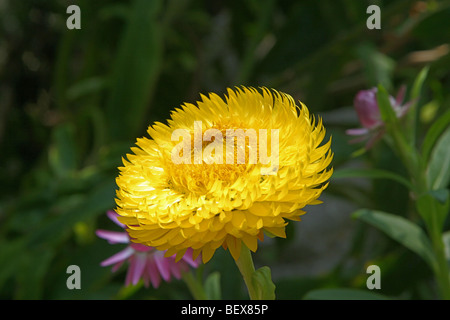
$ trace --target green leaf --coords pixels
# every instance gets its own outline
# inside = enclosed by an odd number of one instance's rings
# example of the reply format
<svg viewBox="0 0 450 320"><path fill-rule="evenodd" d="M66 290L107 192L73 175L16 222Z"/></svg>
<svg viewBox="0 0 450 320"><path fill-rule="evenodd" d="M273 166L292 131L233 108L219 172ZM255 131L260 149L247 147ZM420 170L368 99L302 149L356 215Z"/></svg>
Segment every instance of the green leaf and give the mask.
<svg viewBox="0 0 450 320"><path fill-rule="evenodd" d="M221 298L220 272L213 272L207 277L205 281L204 288L207 299L212 300L220 300Z"/></svg>
<svg viewBox="0 0 450 320"><path fill-rule="evenodd" d="M355 289L339 288L334 289L323 289L313 290L307 293L303 298L307 300L389 300L390 298L386 296L366 290Z"/></svg>
<svg viewBox="0 0 450 320"><path fill-rule="evenodd" d="M435 190L438 189L446 188L450 181L450 127L448 127L438 140L431 154L430 159L427 170L427 180L429 189Z"/></svg>
<svg viewBox="0 0 450 320"><path fill-rule="evenodd" d="M377 228L385 233L390 237L420 256L423 259L430 265L432 269L435 269L436 263L436 259L433 253L432 245L429 239L423 230L417 225L402 217L379 211L364 209L360 209L353 213L353 217L363 221Z"/></svg>
<svg viewBox="0 0 450 320"><path fill-rule="evenodd" d="M450 125L450 110L446 112L436 120L427 132L422 145L422 157L425 163L427 163L432 149L436 142L446 128L447 129Z"/></svg>
<svg viewBox="0 0 450 320"><path fill-rule="evenodd" d="M442 236L445 250L445 254L448 265L450 266L450 231L448 231L442 234L444 235Z"/></svg>
<svg viewBox="0 0 450 320"><path fill-rule="evenodd" d="M429 71L429 67L427 66L423 68L418 75L415 80L411 91L410 100L418 99L419 97L424 83Z"/></svg>
<svg viewBox="0 0 450 320"><path fill-rule="evenodd" d="M370 85L374 86L379 83L389 90L393 89L392 88L392 82L391 78L395 67L395 61L388 56L378 51L377 47L371 43L365 42L357 47L356 52L357 55L363 64L365 73Z"/></svg>
<svg viewBox="0 0 450 320"><path fill-rule="evenodd" d="M118 295L114 298L118 300L123 300L132 299L132 296L138 292L138 291L144 287L144 281L139 281L138 283L134 285L122 286L117 294Z"/></svg>
<svg viewBox="0 0 450 320"><path fill-rule="evenodd" d="M27 249L26 243L23 238L9 241L2 240L0 244L0 261L3 261L0 265L0 288L2 288L7 280L16 275L18 270L21 266L23 260L22 257L22 253Z"/></svg>
<svg viewBox="0 0 450 320"><path fill-rule="evenodd" d="M89 77L91 78L84 79L76 83L70 87L67 91L67 98L71 101L90 94L100 91L106 87L106 79L102 77Z"/></svg>
<svg viewBox="0 0 450 320"><path fill-rule="evenodd" d="M98 183L88 194L78 195L73 195L73 205L68 207L64 212L50 219L26 237L29 245L37 244L44 242L48 245L58 243L68 232L72 232L74 226L81 221L86 221L103 213L114 206L115 183L113 179L107 179ZM60 201L63 205L71 201L67 199L62 198Z"/></svg>
<svg viewBox="0 0 450 320"><path fill-rule="evenodd" d="M351 168L347 169L342 169L336 170L333 174L332 179L349 178L357 178L359 177L377 179L388 179L393 180L402 184L408 188L408 189L413 190L414 188L412 184L405 178L399 175L392 172L380 169L358 169Z"/></svg>
<svg viewBox="0 0 450 320"><path fill-rule="evenodd" d="M392 107L389 97L389 95L385 88L380 84L379 86L378 84L378 89L376 94L377 102L383 122L387 124L396 125L398 121L396 114L393 108Z"/></svg>
<svg viewBox="0 0 450 320"><path fill-rule="evenodd" d="M408 124L405 129L406 129L406 134L409 138L411 145L415 145L417 128L418 109L417 106L419 102L421 91L429 70L429 67L424 67L419 73L414 82L410 95L410 100L412 104L406 116L407 120L406 123Z"/></svg>
<svg viewBox="0 0 450 320"><path fill-rule="evenodd" d="M75 171L77 164L77 154L75 136L75 127L71 124L68 123L57 126L53 132L53 143L49 149L49 162L54 172L59 176L64 176L71 172Z"/></svg>
<svg viewBox="0 0 450 320"><path fill-rule="evenodd" d="M449 190L447 189L441 189L437 190L433 190L428 192L441 204L446 204L449 200Z"/></svg>
<svg viewBox="0 0 450 320"><path fill-rule="evenodd" d="M426 223L428 225L432 225L432 215L435 211L437 221L436 221L438 229L442 230L445 220L449 212L450 202L449 191L445 189L438 190L434 190L422 195L417 199L416 204L417 209L419 213Z"/></svg>
<svg viewBox="0 0 450 320"><path fill-rule="evenodd" d="M34 249L33 251L29 250L25 250L21 252L21 266L16 270L17 278L17 289L15 293L15 299L21 300L40 299L42 298L44 287L45 276L50 266L51 261L55 254L53 248L46 248L42 247L38 250Z"/></svg>
<svg viewBox="0 0 450 320"><path fill-rule="evenodd" d="M162 65L163 41L162 25L158 18L162 5L162 1L134 0L127 27L120 43L117 56L113 66L113 73L111 81L110 94L107 101L106 116L109 121L110 139L127 139L134 138L145 123L145 116Z"/></svg>
<svg viewBox="0 0 450 320"><path fill-rule="evenodd" d="M255 271L252 275L252 280L253 284L256 289L256 295L257 293L256 299L261 300L275 300L275 286L272 280L270 267L264 266Z"/></svg>

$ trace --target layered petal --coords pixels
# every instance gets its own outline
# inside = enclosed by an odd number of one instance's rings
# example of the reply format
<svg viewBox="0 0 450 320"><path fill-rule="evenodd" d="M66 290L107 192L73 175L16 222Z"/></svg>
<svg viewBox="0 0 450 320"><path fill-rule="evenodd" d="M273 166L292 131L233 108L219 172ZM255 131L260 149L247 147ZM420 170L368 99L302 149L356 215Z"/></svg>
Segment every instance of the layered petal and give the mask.
<svg viewBox="0 0 450 320"><path fill-rule="evenodd" d="M331 140L324 144L325 132L321 119L312 117L304 103L297 106L293 98L287 94L265 88L244 88L228 89L224 100L216 94L202 95L197 105L187 103L173 112L167 124L157 123L148 128L149 138L145 137L138 139L132 154L127 155L116 181L119 188L116 194L117 212L120 216L119 221L125 225L132 241L166 251L166 256L176 255L177 262L189 248L194 257L201 253L203 261L207 262L220 246L228 249L236 260L239 256L242 242L253 251L257 250L258 240L262 240L264 231L283 237L287 220L299 220L305 206L319 203L318 198L325 188L332 173L330 166L333 156L330 150Z"/></svg>

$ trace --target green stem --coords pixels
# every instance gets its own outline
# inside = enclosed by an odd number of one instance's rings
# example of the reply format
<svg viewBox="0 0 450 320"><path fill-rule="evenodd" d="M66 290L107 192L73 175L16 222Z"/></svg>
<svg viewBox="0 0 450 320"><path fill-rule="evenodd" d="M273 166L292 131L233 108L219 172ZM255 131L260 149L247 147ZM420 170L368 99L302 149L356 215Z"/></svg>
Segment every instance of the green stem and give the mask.
<svg viewBox="0 0 450 320"><path fill-rule="evenodd" d="M443 241L443 236L442 231L439 227L437 221L437 213L434 205L430 207L432 217L430 225L428 227L437 261L436 272L435 270L436 277L438 281L438 285L443 299L450 300L450 273L445 253L445 247Z"/></svg>
<svg viewBox="0 0 450 320"><path fill-rule="evenodd" d="M432 242L434 252L437 262L434 272L443 299L450 300L450 273L445 254L445 249L442 237L442 231L437 221L438 219L438 213L435 206L433 204L430 208L430 219L426 219L425 222L428 232ZM395 146L400 157L407 169L414 186L414 201L421 195L426 193L428 190L425 172L425 165L421 162L420 154L408 144L404 135L395 127L391 132Z"/></svg>
<svg viewBox="0 0 450 320"><path fill-rule="evenodd" d="M240 272L243 277L245 283L251 300L257 300L257 292L252 282L252 275L254 274L255 270L252 257L250 251L245 244L242 243L240 257L236 260L236 264Z"/></svg>
<svg viewBox="0 0 450 320"><path fill-rule="evenodd" d="M182 277L194 298L194 299L199 300L206 300L207 298L206 294L202 285L199 281L195 279L191 272L187 272L183 273Z"/></svg>
<svg viewBox="0 0 450 320"><path fill-rule="evenodd" d="M416 151L408 144L404 135L397 128L393 128L390 133L393 138L394 142L394 149L397 153L407 170L411 180L414 187L414 198L417 199L421 193L426 192L426 184L425 177L422 173L422 166L420 162L420 158Z"/></svg>

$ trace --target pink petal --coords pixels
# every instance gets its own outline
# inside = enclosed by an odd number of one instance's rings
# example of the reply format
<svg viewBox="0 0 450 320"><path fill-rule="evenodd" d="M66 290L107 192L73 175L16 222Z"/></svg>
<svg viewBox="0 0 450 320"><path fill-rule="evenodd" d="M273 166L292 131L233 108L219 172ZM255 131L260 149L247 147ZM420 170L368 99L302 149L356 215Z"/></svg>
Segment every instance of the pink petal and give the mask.
<svg viewBox="0 0 450 320"><path fill-rule="evenodd" d="M353 139L352 138L349 142L349 144L353 144L361 142L367 139L369 137L366 135Z"/></svg>
<svg viewBox="0 0 450 320"><path fill-rule="evenodd" d="M414 99L412 100L400 107L400 108L399 112L398 117L402 118L409 110L413 104L414 105L417 101L419 99Z"/></svg>
<svg viewBox="0 0 450 320"><path fill-rule="evenodd" d="M129 238L127 233L125 232L118 232L106 230L97 230L96 233L97 236L108 241L110 244L123 243L130 243Z"/></svg>
<svg viewBox="0 0 450 320"><path fill-rule="evenodd" d="M384 134L385 133L384 130L381 130L378 132L370 138L367 142L365 146L365 149L368 150L372 148L374 144L380 140Z"/></svg>
<svg viewBox="0 0 450 320"><path fill-rule="evenodd" d="M377 88L373 88L368 90L362 90L358 92L354 99L354 106L360 122L363 126L363 127L371 129L379 125L381 121L381 115L378 107L376 98Z"/></svg>
<svg viewBox="0 0 450 320"><path fill-rule="evenodd" d="M153 259L149 258L147 262L147 266L146 270L152 284L154 288L158 288L160 284L161 280L160 275L155 262L154 263Z"/></svg>
<svg viewBox="0 0 450 320"><path fill-rule="evenodd" d="M368 129L364 128L357 128L355 129L349 129L345 131L347 135L363 135L368 133L369 131Z"/></svg>
<svg viewBox="0 0 450 320"><path fill-rule="evenodd" d="M178 263L174 261L172 261L169 263L169 267L172 274L176 279L180 279L181 277L181 266L186 264L182 261L179 261Z"/></svg>
<svg viewBox="0 0 450 320"><path fill-rule="evenodd" d="M147 252L153 250L154 248L143 244L137 243L131 243L130 245L135 251L142 252Z"/></svg>
<svg viewBox="0 0 450 320"><path fill-rule="evenodd" d="M139 281L143 273L145 267L146 261L146 257L141 255L135 254L130 259L130 265L128 270L127 275L126 283L136 285Z"/></svg>
<svg viewBox="0 0 450 320"><path fill-rule="evenodd" d="M169 281L170 279L170 267L169 260L167 260L171 258L165 258L163 255L163 253L159 254L158 253L160 252L155 252L155 254L153 256L157 267L162 277L165 281Z"/></svg>
<svg viewBox="0 0 450 320"><path fill-rule="evenodd" d="M406 86L404 85L402 85L399 90L397 94L396 99L395 101L396 105L400 106L404 100L405 95L406 91Z"/></svg>
<svg viewBox="0 0 450 320"><path fill-rule="evenodd" d="M131 256L134 252L134 250L130 247L128 247L123 250L117 253L109 258L105 260L100 263L101 266L106 266L114 264L122 261L125 260Z"/></svg>
<svg viewBox="0 0 450 320"><path fill-rule="evenodd" d="M125 280L125 286L129 286L131 284L132 270L130 266L127 271L126 277ZM130 259L130 264L131 262L131 257Z"/></svg>
<svg viewBox="0 0 450 320"><path fill-rule="evenodd" d="M148 288L150 283L150 279L149 272L147 270L147 264L143 272L142 277L142 278L144 282L144 286L147 288Z"/></svg>
<svg viewBox="0 0 450 320"><path fill-rule="evenodd" d="M123 264L126 261L124 260L123 260L119 262L114 265L111 269L112 272L116 272Z"/></svg>
<svg viewBox="0 0 450 320"><path fill-rule="evenodd" d="M200 255L196 260L193 260L192 256L193 252L193 250L189 248L184 255L182 259L184 261L188 263L191 267L196 268L199 266L201 259Z"/></svg>
<svg viewBox="0 0 450 320"><path fill-rule="evenodd" d="M118 220L118 216L120 216L115 212L111 210L108 210L106 214L110 219L111 220L116 224L122 228L126 229L126 226Z"/></svg>
<svg viewBox="0 0 450 320"><path fill-rule="evenodd" d="M181 260L178 262L173 261L170 265L171 267L171 271L173 275L176 279L181 279L182 275L182 272L186 272L189 271L189 266L185 261Z"/></svg>

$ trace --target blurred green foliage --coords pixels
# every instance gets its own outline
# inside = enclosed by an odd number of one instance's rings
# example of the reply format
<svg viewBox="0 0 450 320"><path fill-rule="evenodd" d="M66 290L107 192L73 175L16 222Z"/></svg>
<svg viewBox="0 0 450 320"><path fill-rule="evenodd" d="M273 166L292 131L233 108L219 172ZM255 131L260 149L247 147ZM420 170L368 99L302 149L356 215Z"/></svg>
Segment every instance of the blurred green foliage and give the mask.
<svg viewBox="0 0 450 320"><path fill-rule="evenodd" d="M411 85L419 71L427 64L430 68L420 99L422 107L417 118L422 130L415 133L417 140L422 142L425 130L450 106L450 1L359 1L355 0L281 1L105 0L91 1L37 0L11 1L0 1L0 179L0 299L175 299L192 298L182 281L165 282L160 288L123 287L125 268L115 274L98 263L119 250L95 236L95 228L114 229L104 215L106 210L114 208L117 168L137 137L145 135L148 124L169 118L170 110L185 102L195 102L201 93L215 92L222 95L229 86L265 86L289 93L297 100L302 100L312 112L322 116L328 133L333 136L334 167L369 166L405 174L393 153L382 144L358 158L350 156L359 146L349 145L344 130L358 124L351 104L356 91L381 84L391 93L403 84ZM425 262L379 233L375 234L376 241L367 236L369 227L360 223L354 228L353 245L331 271L316 277L278 277L275 282L279 299L326 298L328 293L353 297L356 289L365 289L365 268L368 263L381 265L383 272L382 294L392 297L430 299L437 295ZM402 183L384 179L370 180L370 187L362 188L353 180L335 179L325 193L356 204L409 217L408 191ZM236 266L226 253L220 250L212 261L200 269L201 274L221 273L210 279L221 282L222 299L246 298ZM256 263L281 263L286 240L277 241L256 254ZM66 268L72 264L79 265L82 271L82 290L68 290ZM367 30L366 7L377 3L381 9L381 30ZM81 30L68 30L66 8L74 2L81 8ZM318 293L312 290L330 288Z"/></svg>

